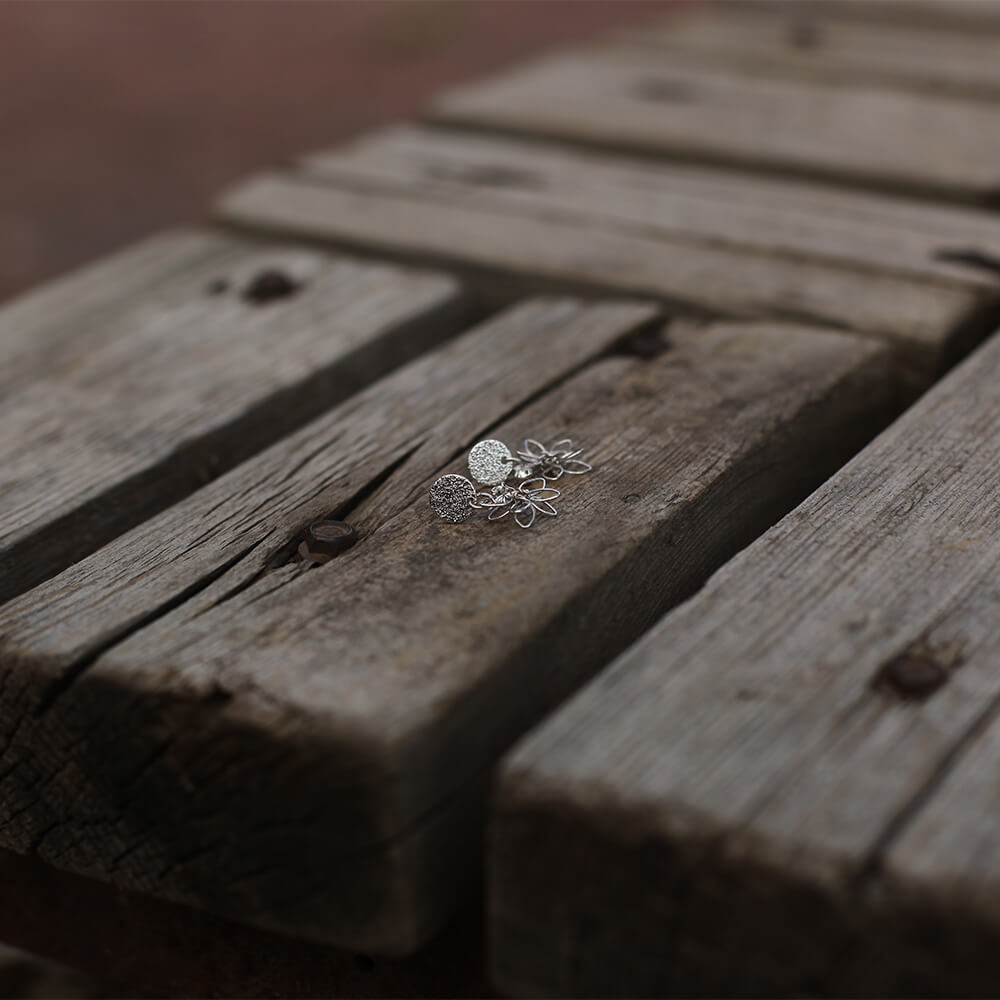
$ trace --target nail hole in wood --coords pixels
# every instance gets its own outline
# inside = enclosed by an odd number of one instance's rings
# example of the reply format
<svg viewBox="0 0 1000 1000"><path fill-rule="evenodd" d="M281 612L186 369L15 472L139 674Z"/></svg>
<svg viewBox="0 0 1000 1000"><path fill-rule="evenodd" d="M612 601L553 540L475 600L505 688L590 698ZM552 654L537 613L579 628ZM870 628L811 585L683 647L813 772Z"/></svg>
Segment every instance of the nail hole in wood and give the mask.
<svg viewBox="0 0 1000 1000"><path fill-rule="evenodd" d="M975 248L943 248L934 252L933 258L939 261L970 267L995 275L1000 276L1000 257Z"/></svg>
<svg viewBox="0 0 1000 1000"><path fill-rule="evenodd" d="M909 701L924 701L942 687L961 664L960 650L954 646L931 646L922 641L918 641L882 665L877 672L872 685L884 693Z"/></svg>
<svg viewBox="0 0 1000 1000"><path fill-rule="evenodd" d="M295 294L300 289L301 285L284 272L278 269L270 269L259 272L247 285L242 292L242 297L245 301L258 305L269 303Z"/></svg>
<svg viewBox="0 0 1000 1000"><path fill-rule="evenodd" d="M647 325L624 336L615 343L610 352L611 354L634 357L644 360L652 360L660 356L668 350L670 346L665 334L665 325L661 323Z"/></svg>
<svg viewBox="0 0 1000 1000"><path fill-rule="evenodd" d="M359 539L353 526L346 522L337 520L323 520L312 523L305 531L303 539L298 547L298 554L301 561L307 563L322 564L327 562L351 548Z"/></svg>

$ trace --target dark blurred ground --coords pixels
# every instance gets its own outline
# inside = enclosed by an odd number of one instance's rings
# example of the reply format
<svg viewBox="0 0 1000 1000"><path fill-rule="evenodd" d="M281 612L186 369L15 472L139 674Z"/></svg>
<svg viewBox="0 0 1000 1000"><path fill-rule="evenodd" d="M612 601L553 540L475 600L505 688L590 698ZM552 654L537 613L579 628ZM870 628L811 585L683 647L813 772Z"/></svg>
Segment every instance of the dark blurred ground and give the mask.
<svg viewBox="0 0 1000 1000"><path fill-rule="evenodd" d="M331 144L376 125L414 114L434 91L518 61L540 49L662 15L670 0L378 0L234 2L57 2L0 0L0 299L166 225L201 219L213 195L228 183L256 169Z"/></svg>

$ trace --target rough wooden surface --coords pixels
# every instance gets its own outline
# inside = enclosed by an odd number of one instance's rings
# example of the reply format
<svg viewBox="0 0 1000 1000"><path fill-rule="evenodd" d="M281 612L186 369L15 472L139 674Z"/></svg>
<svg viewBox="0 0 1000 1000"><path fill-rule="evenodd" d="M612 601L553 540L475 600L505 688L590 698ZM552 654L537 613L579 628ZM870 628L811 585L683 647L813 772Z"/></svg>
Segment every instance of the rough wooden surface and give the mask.
<svg viewBox="0 0 1000 1000"><path fill-rule="evenodd" d="M5 360L0 381L0 599L24 591L276 439L391 368L455 331L464 313L464 300L452 278L323 255L315 250L253 246L212 232L166 236L0 311L0 350ZM266 272L280 272L298 286L288 295L269 299L253 281Z"/></svg>
<svg viewBox="0 0 1000 1000"><path fill-rule="evenodd" d="M825 15L823 3L784 2L775 7L770 16L748 4L721 12L713 6L675 15L660 26L626 30L620 37L626 42L670 55L677 51L694 54L715 64L792 77L858 85L863 84L994 101L1000 94L1000 61L997 57L998 33L949 33L933 27L908 27L904 24L866 24Z"/></svg>
<svg viewBox="0 0 1000 1000"><path fill-rule="evenodd" d="M6 394L27 380L72 367L89 353L100 351L122 336L121 328L107 321L123 303L154 290L158 284L218 260L232 244L212 231L180 230L158 235L4 304L0 314L0 388Z"/></svg>
<svg viewBox="0 0 1000 1000"><path fill-rule="evenodd" d="M524 306L385 381L287 443L260 456L3 610L1 728L7 766L0 778L2 842L59 866L296 934L389 953L419 946L475 883L490 764L511 741L832 470L886 419L893 397L884 349L855 337L770 323L670 329L671 348L653 359L593 353L649 320L648 309L555 302ZM560 515L527 532L507 523L446 525L428 511L425 490L442 469L460 470L466 447L487 432L503 438L575 436L598 467L591 476L567 485ZM351 495L343 512L364 538L325 567L309 570L282 561L305 522ZM365 429L366 414L378 420L375 435Z"/></svg>
<svg viewBox="0 0 1000 1000"><path fill-rule="evenodd" d="M330 514L350 518L363 533L374 526L359 507L366 493L403 461L381 503L384 518L413 501L416 488L492 422L579 368L655 317L649 306L589 306L561 299L522 307L387 377L268 450L6 608L2 631L8 652L18 644L52 665L43 698L53 699L108 646L185 599L186 614L226 603L226 596L268 571L267 580L302 572L295 564L285 566L305 525ZM102 874L126 873L116 856L131 845L128 836L182 838L164 848L181 855L206 840L205 822L189 828L113 833L115 823L136 824L138 819L113 815L107 815L108 836L86 845L99 856L87 862ZM7 747L4 759L21 778L28 800L42 776L29 740L21 759L16 746ZM157 892L160 887L156 873L170 862L168 857L142 863L142 852L132 859L131 883ZM363 857L352 859L346 871L365 888L375 879ZM275 821L273 801L246 803L256 825ZM12 728L25 723L26 706L8 702ZM37 834L46 830L46 817L24 815ZM98 784L93 810L111 808L100 796L109 792ZM207 758L212 767L226 751L221 742ZM183 816L186 786L175 790ZM266 849L266 834L257 833L255 849ZM207 711L212 712L214 685L209 682ZM243 917L246 900L229 910ZM14 813L14 801L4 793L5 806ZM340 837L355 837L348 822ZM123 728L131 733L137 724L135 716ZM155 845L137 845L155 857ZM267 761L264 740L256 751ZM176 804L164 802L160 807L170 813ZM321 571L328 581L334 567ZM280 693L282 678L272 681Z"/></svg>
<svg viewBox="0 0 1000 1000"><path fill-rule="evenodd" d="M1000 294L1000 221L982 213L678 166L649 165L618 157L585 154L549 145L507 139L456 135L406 127L387 131L336 152L308 158L302 173L257 178L224 197L220 209L224 219L271 232L293 233L454 267L482 286L482 275L527 287L543 284L652 295L689 311L804 318L858 330L892 341L912 387L922 388L982 333L981 313L995 315Z"/></svg>
<svg viewBox="0 0 1000 1000"><path fill-rule="evenodd" d="M833 84L725 67L680 49L661 54L637 48L608 46L548 57L489 81L452 91L434 103L432 113L438 120L457 125L563 139L587 145L837 182L971 202L993 202L1000 194L1000 110L990 103L842 82Z"/></svg>
<svg viewBox="0 0 1000 1000"><path fill-rule="evenodd" d="M810 498L718 573L696 597L676 610L521 745L505 762L492 835L492 930L497 981L519 994L994 995L1000 976L996 776L1000 768L998 646L1000 539L996 531L1000 485L1000 337L976 353Z"/></svg>

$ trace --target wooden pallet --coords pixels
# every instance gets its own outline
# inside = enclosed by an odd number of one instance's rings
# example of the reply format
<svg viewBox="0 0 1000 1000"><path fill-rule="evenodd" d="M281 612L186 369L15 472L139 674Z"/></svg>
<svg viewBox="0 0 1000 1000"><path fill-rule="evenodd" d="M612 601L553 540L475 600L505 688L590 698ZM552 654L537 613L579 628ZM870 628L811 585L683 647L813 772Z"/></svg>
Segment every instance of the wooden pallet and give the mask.
<svg viewBox="0 0 1000 1000"><path fill-rule="evenodd" d="M988 993L997 980L993 779L997 764L997 401L1000 321L1000 72L1000 3L714 6L442 96L423 124L399 126L240 184L221 198L214 225L159 236L0 310L0 847L13 883L92 893L95 927L120 926L123 898L143 916L127 934L130 955L142 954L141 934L176 928L170 990L364 995L477 991L476 971L442 977L439 966L479 932L455 930L484 885L493 982L510 994ZM564 487L559 515L523 532L510 523L442 523L427 507L428 486L443 472L461 472L475 440L573 436L596 471ZM296 554L311 522L349 521L360 542L319 567ZM36 918L19 943L86 965L69 928L41 941ZM101 977L148 987L135 960ZM349 952L378 956L367 980ZM192 962L191 927L209 942Z"/></svg>

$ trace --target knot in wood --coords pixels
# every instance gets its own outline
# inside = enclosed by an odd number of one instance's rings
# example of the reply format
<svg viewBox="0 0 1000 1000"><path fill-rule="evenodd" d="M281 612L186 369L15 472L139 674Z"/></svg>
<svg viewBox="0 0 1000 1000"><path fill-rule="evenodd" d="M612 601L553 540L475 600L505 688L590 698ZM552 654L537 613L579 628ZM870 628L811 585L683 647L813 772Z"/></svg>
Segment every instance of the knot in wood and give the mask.
<svg viewBox="0 0 1000 1000"><path fill-rule="evenodd" d="M353 546L357 542L358 537L353 526L346 522L333 520L323 520L312 523L306 530L304 538L298 549L300 557L305 561L316 563L325 563Z"/></svg>
<svg viewBox="0 0 1000 1000"><path fill-rule="evenodd" d="M284 272L276 269L260 271L244 289L242 297L246 301L256 304L262 304L294 294L300 285Z"/></svg>
<svg viewBox="0 0 1000 1000"><path fill-rule="evenodd" d="M881 681L902 698L921 700L930 696L948 680L949 674L948 668L929 652L922 650L913 650L902 653L885 664L881 672Z"/></svg>

